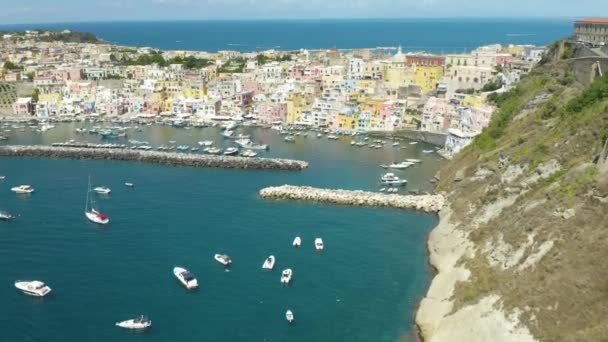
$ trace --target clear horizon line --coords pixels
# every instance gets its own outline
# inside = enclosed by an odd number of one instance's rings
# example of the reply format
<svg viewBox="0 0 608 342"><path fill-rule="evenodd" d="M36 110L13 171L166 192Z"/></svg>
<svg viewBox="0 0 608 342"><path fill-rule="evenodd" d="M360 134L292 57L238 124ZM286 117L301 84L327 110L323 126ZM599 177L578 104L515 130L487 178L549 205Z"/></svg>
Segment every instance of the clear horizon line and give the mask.
<svg viewBox="0 0 608 342"><path fill-rule="evenodd" d="M455 16L451 17L441 16L412 16L410 17L363 17L341 18L334 18L330 17L324 18L255 18L207 19L138 19L102 20L77 20L55 21L25 22L5 24L0 24L0 27L13 26L36 25L82 24L85 23L144 23L185 22L237 22L292 21L366 21L389 20L447 20L470 19L519 19L523 20L534 19L557 20L574 20L590 16Z"/></svg>

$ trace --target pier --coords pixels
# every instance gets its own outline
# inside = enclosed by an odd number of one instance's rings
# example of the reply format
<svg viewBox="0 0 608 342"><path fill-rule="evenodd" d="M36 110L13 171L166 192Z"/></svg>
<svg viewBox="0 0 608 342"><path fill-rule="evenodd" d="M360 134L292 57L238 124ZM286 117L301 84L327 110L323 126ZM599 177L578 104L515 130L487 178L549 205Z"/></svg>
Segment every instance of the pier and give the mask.
<svg viewBox="0 0 608 342"><path fill-rule="evenodd" d="M443 206L445 200L442 195L409 195L387 194L372 192L335 189L324 189L302 186L283 185L276 187L268 187L260 190L259 194L262 198L269 199L283 199L309 201L329 203L344 205L359 206L384 207L403 209L409 209L427 212L439 212Z"/></svg>
<svg viewBox="0 0 608 342"><path fill-rule="evenodd" d="M261 170L290 170L295 171L302 170L308 167L308 163L304 161L287 159L267 158L249 158L233 156L213 155L205 155L185 153L163 152L138 150L107 148L65 147L59 147L39 145L34 146L14 145L0 146L0 157L30 157L76 159L97 160L127 161L174 166L182 166L202 168L252 169Z"/></svg>

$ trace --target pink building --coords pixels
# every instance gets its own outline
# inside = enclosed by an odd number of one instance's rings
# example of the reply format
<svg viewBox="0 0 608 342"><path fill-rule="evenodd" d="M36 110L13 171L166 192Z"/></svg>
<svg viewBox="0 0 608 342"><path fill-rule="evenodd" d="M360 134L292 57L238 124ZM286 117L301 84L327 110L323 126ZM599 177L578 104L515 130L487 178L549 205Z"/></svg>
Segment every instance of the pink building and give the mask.
<svg viewBox="0 0 608 342"><path fill-rule="evenodd" d="M497 54L496 57L496 64L501 65L508 65L512 63L513 61L513 56L509 54Z"/></svg>
<svg viewBox="0 0 608 342"><path fill-rule="evenodd" d="M254 111L257 115L259 122L265 124L270 124L276 121L286 121L287 111L287 103L280 103L264 102L256 105Z"/></svg>
<svg viewBox="0 0 608 342"><path fill-rule="evenodd" d="M30 97L26 97L28 98L18 98L16 102L14 103L13 108L15 114L20 115L31 115L33 112L32 98Z"/></svg>

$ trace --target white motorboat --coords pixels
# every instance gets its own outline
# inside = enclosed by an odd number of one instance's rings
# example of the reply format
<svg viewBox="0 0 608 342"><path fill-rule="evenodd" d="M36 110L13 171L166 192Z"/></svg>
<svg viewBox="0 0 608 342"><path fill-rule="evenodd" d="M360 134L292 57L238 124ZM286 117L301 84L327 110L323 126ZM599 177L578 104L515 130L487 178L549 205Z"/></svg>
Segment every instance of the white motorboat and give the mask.
<svg viewBox="0 0 608 342"><path fill-rule="evenodd" d="M408 143L411 145L415 145L419 143L415 141Z"/></svg>
<svg viewBox="0 0 608 342"><path fill-rule="evenodd" d="M226 138L233 138L234 136L234 131L230 130L227 130L223 132L222 131L221 135Z"/></svg>
<svg viewBox="0 0 608 342"><path fill-rule="evenodd" d="M196 278L195 278L193 274L184 268L178 267L173 268L173 272L177 279L188 289L193 289L198 287L198 283Z"/></svg>
<svg viewBox="0 0 608 342"><path fill-rule="evenodd" d="M357 143L355 142L354 140L350 142L350 145L353 146Z"/></svg>
<svg viewBox="0 0 608 342"><path fill-rule="evenodd" d="M6 177L7 176L1 175L0 176L0 180L4 180Z"/></svg>
<svg viewBox="0 0 608 342"><path fill-rule="evenodd" d="M296 247L296 248L301 246L301 239L299 236L297 237L293 240L293 246Z"/></svg>
<svg viewBox="0 0 608 342"><path fill-rule="evenodd" d="M291 281L292 275L292 270L288 268L288 269L283 270L281 276L281 283L287 284Z"/></svg>
<svg viewBox="0 0 608 342"><path fill-rule="evenodd" d="M125 182L125 184L124 182L125 186L132 188L134 187L134 184L129 182Z"/></svg>
<svg viewBox="0 0 608 342"><path fill-rule="evenodd" d="M391 145L395 147L396 147L400 145L400 143L399 142L395 142Z"/></svg>
<svg viewBox="0 0 608 342"><path fill-rule="evenodd" d="M324 248L323 240L320 238L316 238L314 242L316 250L323 250Z"/></svg>
<svg viewBox="0 0 608 342"><path fill-rule="evenodd" d="M11 213L4 211L0 211L0 221L7 221L13 219L14 217Z"/></svg>
<svg viewBox="0 0 608 342"><path fill-rule="evenodd" d="M413 165L412 163L406 162L402 162L400 163L394 163L389 165L389 168L394 169L405 169Z"/></svg>
<svg viewBox="0 0 608 342"><path fill-rule="evenodd" d="M331 134L332 135L328 135L327 138L331 140L337 140L339 139L338 136Z"/></svg>
<svg viewBox="0 0 608 342"><path fill-rule="evenodd" d="M210 148L205 148L203 151L209 154L216 155L220 154L221 153L221 149L217 148L209 147Z"/></svg>
<svg viewBox="0 0 608 342"><path fill-rule="evenodd" d="M393 173L385 173L381 178L381 182L382 184L393 185L403 185L407 184L407 180L403 179L401 179Z"/></svg>
<svg viewBox="0 0 608 342"><path fill-rule="evenodd" d="M420 163L423 162L419 159L405 159L405 162L412 163Z"/></svg>
<svg viewBox="0 0 608 342"><path fill-rule="evenodd" d="M107 215L100 212L94 208L94 202L92 196L89 195L91 191L91 187L90 176L89 178L86 198L85 211L85 215L88 220L94 223L105 225L110 222L109 218ZM91 207L89 211L89 202L91 202Z"/></svg>
<svg viewBox="0 0 608 342"><path fill-rule="evenodd" d="M422 153L429 154L435 152L434 150L423 150Z"/></svg>
<svg viewBox="0 0 608 342"><path fill-rule="evenodd" d="M386 190L386 188L381 188L380 187L379 192L385 192Z"/></svg>
<svg viewBox="0 0 608 342"><path fill-rule="evenodd" d="M285 137L284 140L286 142L291 142L289 143L295 142L295 138L293 136L289 135Z"/></svg>
<svg viewBox="0 0 608 342"><path fill-rule="evenodd" d="M140 316L136 318L127 320L120 322L115 323L115 325L122 328L131 329L145 329L151 326L152 322L151 321L147 316L143 315Z"/></svg>
<svg viewBox="0 0 608 342"><path fill-rule="evenodd" d="M227 266L231 264L232 262L229 256L225 254L215 254L214 257L214 259L224 266Z"/></svg>
<svg viewBox="0 0 608 342"><path fill-rule="evenodd" d="M272 255L268 256L263 264L263 269L272 270L274 267L275 261L275 257Z"/></svg>
<svg viewBox="0 0 608 342"><path fill-rule="evenodd" d="M32 193L34 192L34 188L32 186L28 185L21 185L10 188L12 189L10 190L18 194L27 194Z"/></svg>
<svg viewBox="0 0 608 342"><path fill-rule="evenodd" d="M292 323L294 320L294 316L292 311L291 310L287 310L286 313L286 318L289 323Z"/></svg>
<svg viewBox="0 0 608 342"><path fill-rule="evenodd" d="M234 147L230 147L226 149L223 154L228 156L232 155L236 155L238 153L238 149Z"/></svg>
<svg viewBox="0 0 608 342"><path fill-rule="evenodd" d="M256 157L257 155L257 153L251 150L246 150L241 153L242 158L243 157L250 157L248 158Z"/></svg>
<svg viewBox="0 0 608 342"><path fill-rule="evenodd" d="M200 141L198 142L199 146L208 147L212 146L213 145L213 141L206 140L208 141Z"/></svg>
<svg viewBox="0 0 608 342"><path fill-rule="evenodd" d="M24 293L28 295L40 297L44 297L51 292L51 288L47 286L44 282L36 280L32 281L15 281L15 287L20 290Z"/></svg>
<svg viewBox="0 0 608 342"><path fill-rule="evenodd" d="M105 186L100 186L102 187L97 187L92 190L96 192L96 193L106 195L111 193L111 189Z"/></svg>
<svg viewBox="0 0 608 342"><path fill-rule="evenodd" d="M321 138L323 135L320 133L319 132L316 136L318 137L316 138Z"/></svg>

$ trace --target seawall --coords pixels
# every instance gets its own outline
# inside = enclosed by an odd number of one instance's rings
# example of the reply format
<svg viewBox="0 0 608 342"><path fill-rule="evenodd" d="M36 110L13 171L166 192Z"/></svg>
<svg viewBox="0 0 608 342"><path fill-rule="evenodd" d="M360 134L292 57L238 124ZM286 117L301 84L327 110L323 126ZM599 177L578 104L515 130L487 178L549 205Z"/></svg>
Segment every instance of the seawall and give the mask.
<svg viewBox="0 0 608 342"><path fill-rule="evenodd" d="M304 161L286 159L264 158L248 158L233 156L202 155L196 154L118 149L66 147L57 147L40 145L34 146L11 145L7 146L0 146L0 157L32 157L101 160L126 161L175 166L182 166L204 168L256 169L261 170L302 170L308 167L308 163Z"/></svg>
<svg viewBox="0 0 608 342"><path fill-rule="evenodd" d="M409 195L387 194L372 192L335 189L324 189L302 186L283 185L283 186L265 188L260 190L259 194L262 198L269 199L281 199L298 200L320 202L356 206L387 207L402 209L409 209L427 212L437 212L442 208L445 198L441 195Z"/></svg>

